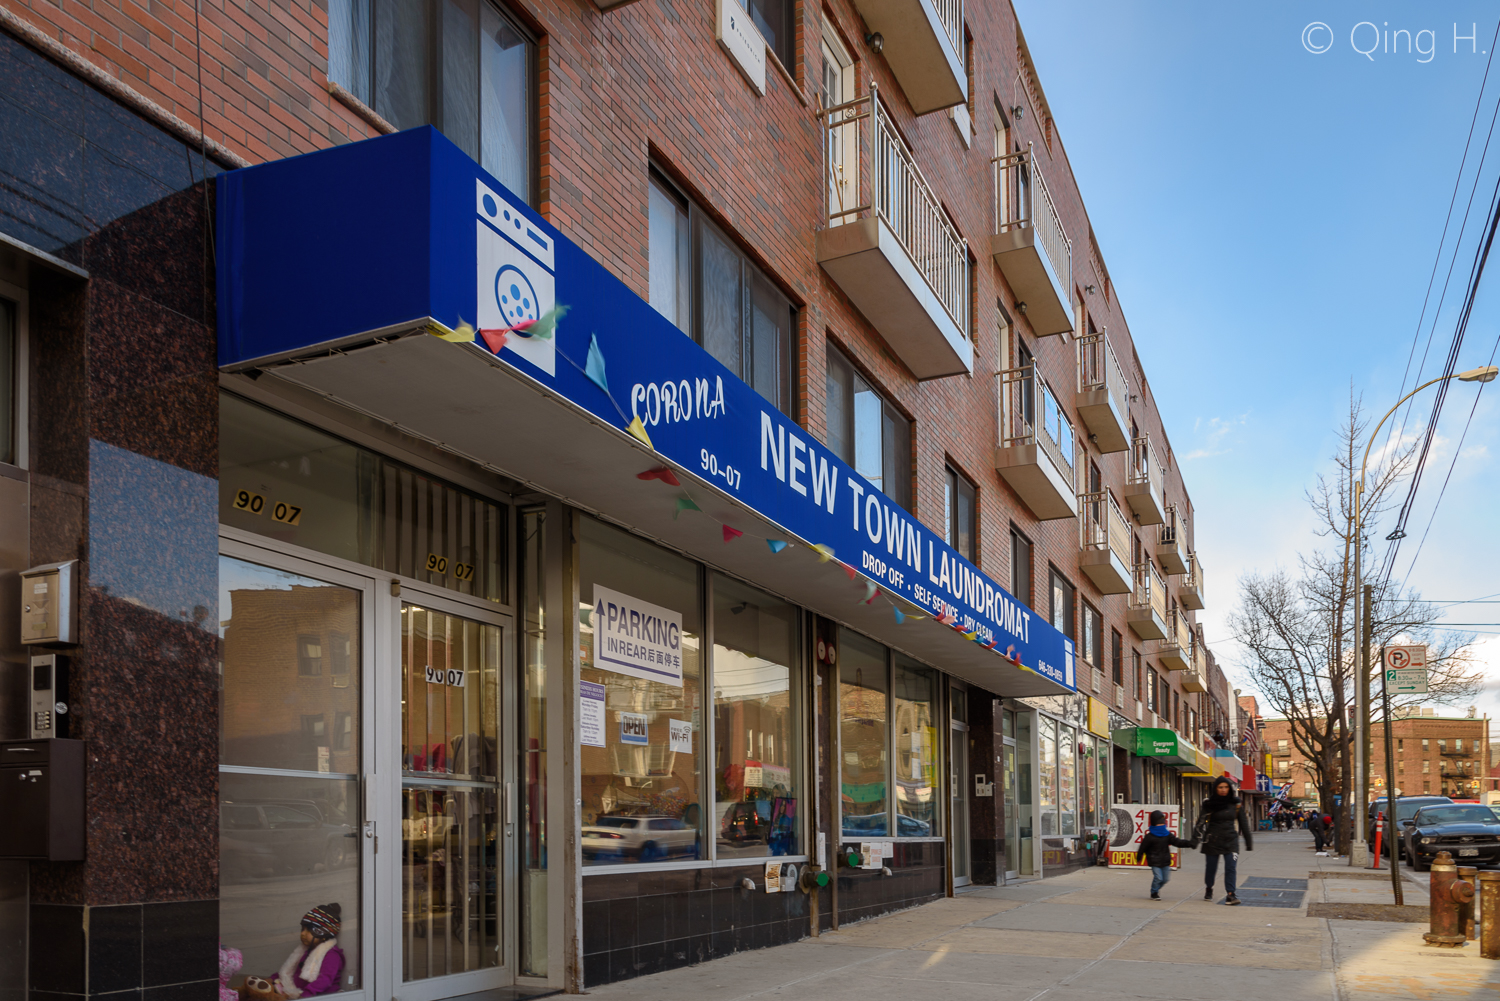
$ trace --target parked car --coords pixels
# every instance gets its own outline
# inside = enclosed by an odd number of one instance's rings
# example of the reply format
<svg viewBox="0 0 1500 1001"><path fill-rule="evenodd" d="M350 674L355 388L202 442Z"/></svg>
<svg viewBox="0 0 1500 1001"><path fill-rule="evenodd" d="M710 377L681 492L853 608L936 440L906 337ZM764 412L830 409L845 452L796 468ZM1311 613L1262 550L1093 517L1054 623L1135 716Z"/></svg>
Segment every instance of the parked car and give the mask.
<svg viewBox="0 0 1500 1001"><path fill-rule="evenodd" d="M1427 806L1451 804L1452 800L1445 796L1397 796L1397 824L1402 825L1411 820L1415 813L1420 809ZM1366 828L1367 842L1373 847L1378 816L1388 812L1387 799L1383 797L1375 800L1370 804ZM1383 854L1389 850L1385 846L1389 844L1392 837L1397 838L1398 854L1405 853L1404 843L1400 834L1394 834L1388 814L1383 821L1382 850ZM1402 826L1397 826L1396 830L1400 831Z"/></svg>
<svg viewBox="0 0 1500 1001"><path fill-rule="evenodd" d="M649 861L675 855L698 856L698 831L679 818L656 815L633 816L605 815L597 818L593 825L584 826L582 830L582 845L584 858L590 860L613 858Z"/></svg>
<svg viewBox="0 0 1500 1001"><path fill-rule="evenodd" d="M1422 807L1404 827L1404 847L1407 855L1416 871L1428 871L1437 852L1447 850L1458 864L1500 864L1500 818L1491 807L1475 804L1453 804Z"/></svg>
<svg viewBox="0 0 1500 1001"><path fill-rule="evenodd" d="M311 800L225 800L220 807L220 831L223 865L228 873L250 876L283 873L300 874L337 868L356 855L358 847L352 842L358 835L352 826L325 815L317 803Z"/></svg>

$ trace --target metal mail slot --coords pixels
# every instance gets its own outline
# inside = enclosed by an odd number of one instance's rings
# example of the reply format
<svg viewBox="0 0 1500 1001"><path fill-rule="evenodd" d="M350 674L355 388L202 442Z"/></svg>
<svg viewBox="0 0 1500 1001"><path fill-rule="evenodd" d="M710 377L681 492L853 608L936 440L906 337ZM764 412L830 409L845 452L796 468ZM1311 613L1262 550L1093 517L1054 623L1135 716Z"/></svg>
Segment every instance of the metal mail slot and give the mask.
<svg viewBox="0 0 1500 1001"><path fill-rule="evenodd" d="M84 744L81 740L53 739L0 742L0 815L6 819L0 826L0 858L75 861L83 859L85 843L84 810Z"/></svg>

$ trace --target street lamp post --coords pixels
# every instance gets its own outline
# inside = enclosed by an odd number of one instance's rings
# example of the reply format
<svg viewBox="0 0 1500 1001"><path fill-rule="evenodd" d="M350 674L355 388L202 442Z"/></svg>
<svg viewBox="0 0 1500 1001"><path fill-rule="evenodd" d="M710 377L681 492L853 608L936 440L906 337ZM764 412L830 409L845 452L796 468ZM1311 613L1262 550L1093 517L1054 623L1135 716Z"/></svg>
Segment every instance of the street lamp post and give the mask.
<svg viewBox="0 0 1500 1001"><path fill-rule="evenodd" d="M1369 717L1369 650L1362 631L1368 610L1362 611L1362 498L1370 449L1382 426L1400 406L1425 388L1450 379L1466 382L1488 383L1496 379L1500 367L1489 365L1434 379L1420 385L1404 396L1383 416L1372 432L1364 452L1353 500L1354 522L1352 537L1354 548L1354 610L1353 633L1358 649L1359 676L1357 680L1355 716L1352 736L1354 740L1352 796L1358 803L1349 803L1354 828L1349 858L1349 865L1362 867L1367 864L1366 819L1368 808L1368 755L1367 736ZM1387 789L1388 809L1395 830L1395 808L1397 797Z"/></svg>

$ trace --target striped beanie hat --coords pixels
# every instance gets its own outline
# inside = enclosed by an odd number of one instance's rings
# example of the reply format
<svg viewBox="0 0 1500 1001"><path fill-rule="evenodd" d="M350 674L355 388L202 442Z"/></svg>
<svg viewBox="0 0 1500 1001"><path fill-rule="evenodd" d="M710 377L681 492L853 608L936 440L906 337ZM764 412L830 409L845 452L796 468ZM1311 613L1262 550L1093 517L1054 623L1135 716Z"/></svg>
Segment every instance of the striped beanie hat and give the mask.
<svg viewBox="0 0 1500 1001"><path fill-rule="evenodd" d="M303 916L301 926L307 929L319 938L328 939L336 937L341 927L341 907L337 902L314 907Z"/></svg>

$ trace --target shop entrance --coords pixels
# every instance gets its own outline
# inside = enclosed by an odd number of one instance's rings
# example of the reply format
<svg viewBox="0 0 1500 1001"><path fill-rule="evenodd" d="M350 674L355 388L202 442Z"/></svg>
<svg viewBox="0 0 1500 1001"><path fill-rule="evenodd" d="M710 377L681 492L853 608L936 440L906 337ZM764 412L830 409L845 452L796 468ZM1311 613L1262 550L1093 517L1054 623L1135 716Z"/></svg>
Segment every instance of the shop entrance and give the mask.
<svg viewBox="0 0 1500 1001"><path fill-rule="evenodd" d="M970 771L968 759L968 725L955 720L951 724L950 780L952 805L952 833L953 883L954 887L967 885L971 882L970 835L968 800L968 786Z"/></svg>

